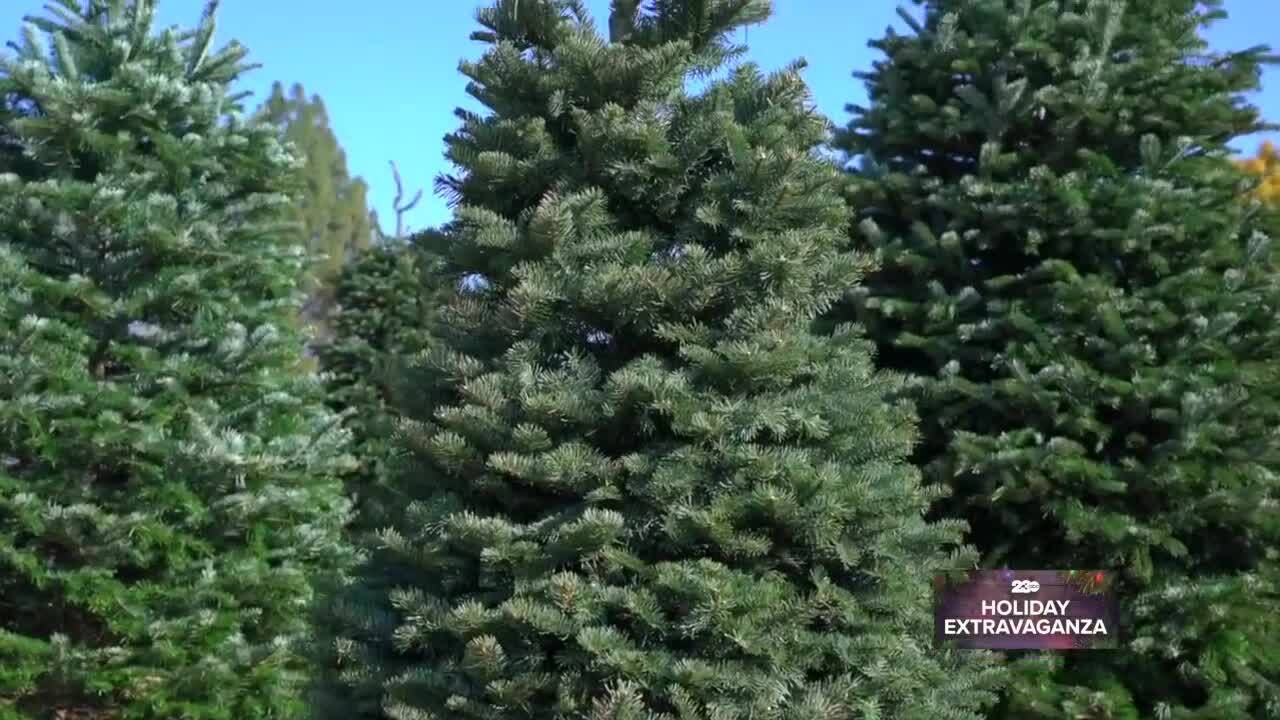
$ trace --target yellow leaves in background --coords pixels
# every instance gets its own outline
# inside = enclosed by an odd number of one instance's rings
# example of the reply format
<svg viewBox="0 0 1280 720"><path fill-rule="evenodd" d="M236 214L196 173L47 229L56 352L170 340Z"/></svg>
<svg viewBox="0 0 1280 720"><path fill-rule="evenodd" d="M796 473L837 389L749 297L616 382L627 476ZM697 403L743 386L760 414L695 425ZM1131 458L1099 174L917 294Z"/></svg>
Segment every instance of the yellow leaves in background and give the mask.
<svg viewBox="0 0 1280 720"><path fill-rule="evenodd" d="M1263 201L1280 206L1280 151L1270 140L1262 144L1256 156L1246 160L1240 161L1240 166L1247 172L1260 176L1262 181L1257 190L1257 194Z"/></svg>

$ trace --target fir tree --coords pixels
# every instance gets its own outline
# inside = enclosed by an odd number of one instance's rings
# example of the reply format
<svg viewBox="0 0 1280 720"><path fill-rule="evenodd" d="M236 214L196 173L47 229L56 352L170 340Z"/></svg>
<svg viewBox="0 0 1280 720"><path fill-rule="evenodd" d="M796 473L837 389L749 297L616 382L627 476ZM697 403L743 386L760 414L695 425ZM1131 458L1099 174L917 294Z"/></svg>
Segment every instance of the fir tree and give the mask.
<svg viewBox="0 0 1280 720"><path fill-rule="evenodd" d="M281 220L294 162L269 126L243 122L230 87L247 67L239 44L215 48L213 2L196 30L154 32L155 3L147 1L65 0L27 23L16 54L0 61L0 718L281 719L300 714L306 667L298 644L309 632L305 613L316 581L342 565L350 554L338 541L348 511L337 476L349 466L345 439L314 378L297 371L304 340L290 329L304 253Z"/></svg>
<svg viewBox="0 0 1280 720"><path fill-rule="evenodd" d="M1059 655L1026 660L1000 718L1256 719L1280 715L1280 637L1277 562L1280 386L1278 373L1280 292L1270 237L1259 231L1259 207L1240 198L1251 185L1230 161L1226 142L1259 129L1258 112L1241 98L1257 86L1265 49L1215 54L1200 37L1203 27L1221 16L1220 3L1189 0L927 0L920 20L904 11L911 33L891 33L872 44L886 55L867 75L869 107L859 109L838 143L862 163L851 184L857 239L874 247L884 263L852 301L880 347L883 366L913 374L924 439L917 454L928 479L951 487L955 498L938 509L966 518L987 565L1029 568L1116 568L1121 574L1124 652Z"/></svg>
<svg viewBox="0 0 1280 720"><path fill-rule="evenodd" d="M441 342L423 361L441 398L431 415L401 427L417 465L403 519L386 532L369 573L394 590L385 605L350 610L355 630L334 641L336 667L368 711L379 687L386 716L397 718L976 718L990 675L985 658L931 649L930 575L966 557L954 546L958 525L923 521L930 496L904 459L916 434L909 408L882 400L901 380L874 370L866 341L850 326L825 336L812 331L813 320L868 268L868 258L847 251L840 168L819 153L830 125L814 112L798 64L767 76L752 66L729 66L742 50L729 44L730 34L769 15L767 1L615 2L607 41L576 1L503 0L479 12L484 58L461 66L486 114L459 111L462 128L448 138L448 155L459 170L438 183L458 208L442 250L458 289L441 313ZM686 91L690 78L714 77L703 93ZM325 715L351 717L336 703Z"/></svg>
<svg viewBox="0 0 1280 720"><path fill-rule="evenodd" d="M424 393L413 391L409 359L427 347L432 320L434 259L415 238L407 241L388 239L360 253L342 269L335 284L332 337L316 347L331 407L345 416L357 465L344 479L356 514L346 530L349 543L364 552L377 546L379 534L402 515L407 498L395 482L403 452L395 436L397 418L430 400ZM355 630L390 633L393 629L389 596L399 581L410 582L411 577L383 576L371 565L342 585L331 588L316 617L317 632L311 649L319 663L329 664L335 652L344 656L353 649L349 635ZM380 716L381 677L372 668L347 661L319 679L312 689L311 703L320 717Z"/></svg>
<svg viewBox="0 0 1280 720"><path fill-rule="evenodd" d="M360 501L390 490L387 483L393 475L389 464L396 449L394 437L399 385L409 358L425 349L432 319L433 258L413 239L406 241L391 240L374 245L355 256L340 272L334 286L335 306L331 321L333 335L330 341L319 346L317 353L325 378L330 406L348 416L347 425L353 436L352 451L361 466L349 481L349 492L360 506L360 525L373 528L382 528L386 510L365 504Z"/></svg>
<svg viewBox="0 0 1280 720"><path fill-rule="evenodd" d="M301 191L293 207L294 217L302 226L307 249L314 261L307 269L306 287L309 293L305 319L315 324L320 335L327 336L331 331L328 319L334 301L334 284L343 266L362 250L370 246L377 230L367 204L368 187L362 179L349 177L345 155L330 125L326 106L319 95L308 96L302 85L294 84L287 94L281 82L273 84L272 93L257 111L257 117L279 126L283 137L304 160L300 170Z"/></svg>
<svg viewBox="0 0 1280 720"><path fill-rule="evenodd" d="M313 271L320 281L333 281L345 263L359 251L370 246L375 233L367 203L368 187L362 179L349 177L345 154L330 125L326 107L320 95L309 95L301 84L293 84L287 95L282 84L277 82L273 86L271 94L258 111L258 116L279 126L286 141L292 143L304 160L302 170L304 191L295 207L298 219L303 225L308 248L319 260Z"/></svg>

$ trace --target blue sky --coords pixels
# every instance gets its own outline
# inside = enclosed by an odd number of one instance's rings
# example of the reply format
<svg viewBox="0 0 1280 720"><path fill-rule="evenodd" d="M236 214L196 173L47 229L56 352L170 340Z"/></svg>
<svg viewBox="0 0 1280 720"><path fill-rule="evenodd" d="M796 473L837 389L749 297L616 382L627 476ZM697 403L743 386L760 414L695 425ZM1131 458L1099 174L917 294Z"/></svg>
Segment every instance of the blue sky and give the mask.
<svg viewBox="0 0 1280 720"><path fill-rule="evenodd" d="M448 219L447 205L430 190L434 177L445 169L442 138L455 127L453 109L459 105L475 107L464 91L465 79L455 71L460 59L477 57L481 47L469 40L477 0L222 0L218 39L236 39L248 46L255 61L265 66L247 78L244 87L263 98L273 81L298 82L325 99L334 129L346 151L351 172L364 178L371 187L371 201L387 229L393 224L392 202L395 191L387 161L396 160L408 186L427 190L424 199L405 221L416 230ZM861 84L850 77L852 70L868 68L876 56L865 44L891 24L900 26L893 0L775 0L775 15L769 23L749 30L750 58L771 70L802 56L810 62L806 75L820 109L839 124L845 122L844 104L865 99ZM1280 15L1273 0L1226 0L1231 17L1213 30L1209 38L1214 47L1236 49L1267 43L1280 46ZM2 0L0 10L0 39L16 38L22 16L41 11L43 0ZM161 23L191 26L199 17L205 0L159 0ZM1268 89L1256 99L1268 119L1280 121L1280 68L1273 68L1264 79ZM587 0L602 23L607 22L608 0ZM1251 152L1258 141L1249 139L1242 148Z"/></svg>

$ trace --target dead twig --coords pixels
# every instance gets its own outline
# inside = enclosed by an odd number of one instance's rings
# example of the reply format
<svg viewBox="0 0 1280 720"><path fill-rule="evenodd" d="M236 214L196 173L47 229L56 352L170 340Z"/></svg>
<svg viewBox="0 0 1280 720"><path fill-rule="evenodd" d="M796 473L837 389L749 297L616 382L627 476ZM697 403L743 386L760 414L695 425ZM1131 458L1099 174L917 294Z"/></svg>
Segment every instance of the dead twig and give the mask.
<svg viewBox="0 0 1280 720"><path fill-rule="evenodd" d="M404 193L402 179L395 161L390 161L391 167L396 188L396 193L393 206L396 216L396 232L394 236L398 239L404 237L404 229L403 218L404 214L415 207L423 196L423 190L419 189L407 204L403 204Z"/></svg>

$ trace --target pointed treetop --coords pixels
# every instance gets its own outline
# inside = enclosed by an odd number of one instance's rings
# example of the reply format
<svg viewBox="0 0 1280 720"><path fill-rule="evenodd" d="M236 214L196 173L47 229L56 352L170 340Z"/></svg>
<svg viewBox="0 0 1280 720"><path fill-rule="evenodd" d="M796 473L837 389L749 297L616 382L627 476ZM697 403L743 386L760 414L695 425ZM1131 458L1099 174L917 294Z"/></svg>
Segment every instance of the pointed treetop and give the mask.
<svg viewBox="0 0 1280 720"><path fill-rule="evenodd" d="M23 45L9 44L23 60L43 62L55 76L71 79L83 78L98 81L106 79L128 61L146 55L141 49L148 43L163 45L175 43L185 77L190 81L228 85L245 72L258 66L243 63L247 50L233 41L217 51L212 47L217 26L216 15L221 0L207 0L197 29L176 35L172 29L160 34L155 33L156 0L57 0L44 6L45 15L24 16ZM49 37L54 46L51 52L40 37L41 32ZM168 57L167 52L154 57Z"/></svg>
<svg viewBox="0 0 1280 720"><path fill-rule="evenodd" d="M741 53L742 49L728 43L727 39L733 32L764 21L772 14L772 0L612 0L609 22L609 41L651 46L681 40L688 41L696 53L709 53L722 60ZM589 13L580 0L498 0L478 11L475 18L484 29L471 34L473 40L489 43L507 42L521 49L553 50L575 28L594 29Z"/></svg>
<svg viewBox="0 0 1280 720"><path fill-rule="evenodd" d="M640 10L641 0L613 0L611 9L610 24L610 41L615 43L622 42L634 32Z"/></svg>

